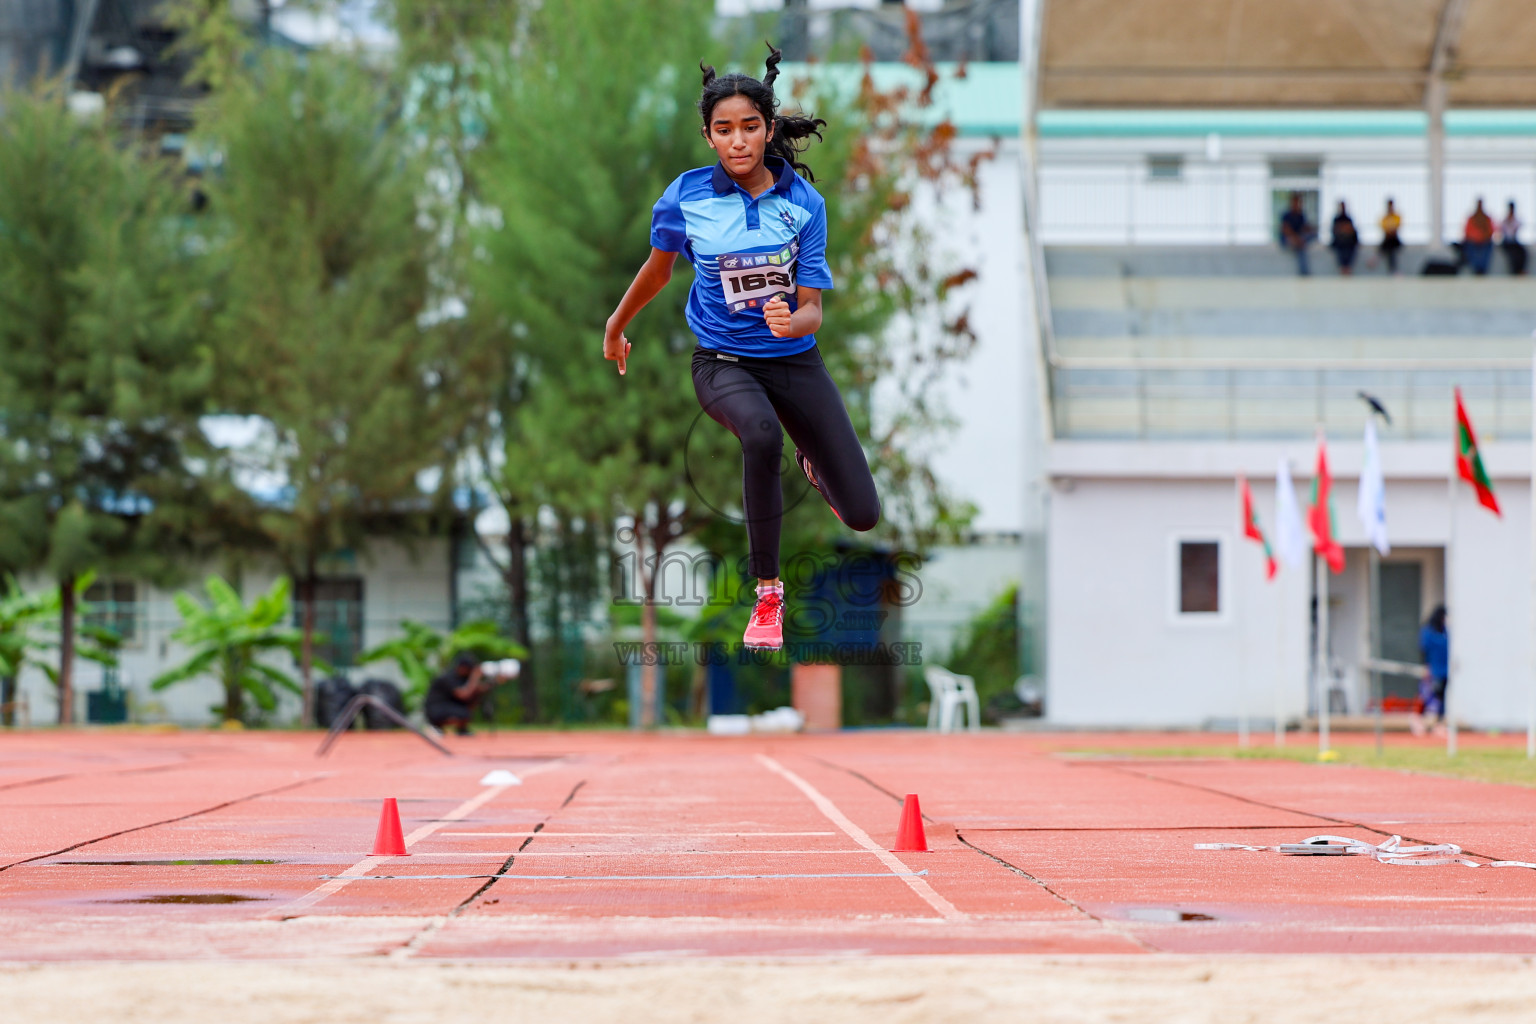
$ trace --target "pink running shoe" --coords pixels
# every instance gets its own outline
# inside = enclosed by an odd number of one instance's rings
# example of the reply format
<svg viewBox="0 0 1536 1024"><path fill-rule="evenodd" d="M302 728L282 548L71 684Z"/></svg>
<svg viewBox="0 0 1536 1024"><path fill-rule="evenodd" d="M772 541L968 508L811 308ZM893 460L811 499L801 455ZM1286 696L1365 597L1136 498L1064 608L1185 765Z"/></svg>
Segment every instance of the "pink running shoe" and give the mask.
<svg viewBox="0 0 1536 1024"><path fill-rule="evenodd" d="M775 650L783 647L782 629L784 604L782 589L758 590L756 603L744 635L744 645L749 648Z"/></svg>

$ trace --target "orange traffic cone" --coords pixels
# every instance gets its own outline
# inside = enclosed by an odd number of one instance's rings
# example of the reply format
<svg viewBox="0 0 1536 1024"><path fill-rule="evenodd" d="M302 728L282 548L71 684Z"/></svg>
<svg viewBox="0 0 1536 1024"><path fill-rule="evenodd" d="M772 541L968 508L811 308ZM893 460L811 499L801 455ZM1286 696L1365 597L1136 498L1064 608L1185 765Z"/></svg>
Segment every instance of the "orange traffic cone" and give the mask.
<svg viewBox="0 0 1536 1024"><path fill-rule="evenodd" d="M403 837L396 798L386 798L383 802L374 845L371 856L409 856Z"/></svg>
<svg viewBox="0 0 1536 1024"><path fill-rule="evenodd" d="M907 794L904 801L898 828L896 841L892 852L928 852L924 828L917 794Z"/></svg>

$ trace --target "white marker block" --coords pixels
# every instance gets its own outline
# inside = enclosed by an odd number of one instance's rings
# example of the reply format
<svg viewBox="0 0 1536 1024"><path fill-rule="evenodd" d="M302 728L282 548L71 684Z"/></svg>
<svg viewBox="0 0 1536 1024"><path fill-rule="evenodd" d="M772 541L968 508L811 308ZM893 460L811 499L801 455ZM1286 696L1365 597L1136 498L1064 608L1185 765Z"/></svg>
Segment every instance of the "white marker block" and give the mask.
<svg viewBox="0 0 1536 1024"><path fill-rule="evenodd" d="M479 782L484 786L501 786L522 785L521 779L507 769L495 769L486 774Z"/></svg>

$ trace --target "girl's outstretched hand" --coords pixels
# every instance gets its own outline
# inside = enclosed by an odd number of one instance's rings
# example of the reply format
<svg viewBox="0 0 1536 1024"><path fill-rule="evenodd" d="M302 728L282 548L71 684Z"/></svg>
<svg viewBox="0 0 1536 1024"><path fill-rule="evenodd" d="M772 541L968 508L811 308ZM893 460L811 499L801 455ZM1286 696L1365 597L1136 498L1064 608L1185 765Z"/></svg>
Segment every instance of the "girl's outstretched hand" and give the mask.
<svg viewBox="0 0 1536 1024"><path fill-rule="evenodd" d="M787 337L791 328L792 311L781 295L775 295L764 307L764 318L772 334L776 337Z"/></svg>
<svg viewBox="0 0 1536 1024"><path fill-rule="evenodd" d="M609 360L617 360L619 375L625 375L627 358L631 345L622 331L615 331L610 329L605 332L604 343L604 359Z"/></svg>

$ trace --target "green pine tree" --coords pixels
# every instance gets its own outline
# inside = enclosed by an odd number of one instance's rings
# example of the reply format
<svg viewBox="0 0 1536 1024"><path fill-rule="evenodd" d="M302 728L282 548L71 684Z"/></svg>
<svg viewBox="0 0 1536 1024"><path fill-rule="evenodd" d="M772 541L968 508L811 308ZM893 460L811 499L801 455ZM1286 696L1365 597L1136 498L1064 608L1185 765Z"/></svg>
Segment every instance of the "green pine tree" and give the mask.
<svg viewBox="0 0 1536 1024"><path fill-rule="evenodd" d="M751 603L743 575L747 539L740 518L741 465L737 441L701 412L692 386L689 361L695 341L682 315L691 272L680 259L672 283L628 328L634 346L624 378L600 355L603 324L648 253L651 204L678 172L715 160L699 133L697 63L722 49L710 36L710 4L685 0L660 0L622 7L586 1L547 6L529 15L522 59L499 66L489 112L490 142L481 155L479 177L498 218L486 237L481 290L505 312L528 392L502 423L501 491L514 519L544 505L574 515L629 518L634 524L641 592L648 610L657 596L654 568L683 537L696 536L721 557L720 603ZM802 101L833 125L807 155L828 204L829 258L837 283L818 342L863 437L872 435L868 396L877 377L898 367L887 328L897 313L919 313L939 299L943 287L905 224L903 183L952 176L949 129L923 131L894 113L897 98L868 91L853 100L824 95ZM890 515L882 536L925 543L953 534L968 512L944 494L930 468L907 450L911 437L935 422L917 386L870 447ZM840 527L792 466L787 475L783 554L822 550ZM964 355L966 334L962 317L931 337L907 339L901 350L927 349L931 364ZM642 616L644 640L655 639L654 613ZM760 75L760 49L744 65ZM654 693L655 672L647 671L645 693Z"/></svg>
<svg viewBox="0 0 1536 1024"><path fill-rule="evenodd" d="M441 486L468 484L475 494L488 490L501 496L504 510L514 503L498 477L480 471L490 462L490 447L525 392L524 365L495 305L484 302L471 273L475 257L474 219L486 209L475 153L487 140L492 71L523 33L522 0L490 5L480 0L386 0L381 10L398 35L395 75L403 96L403 115L435 185L421 196L423 211L441 243L432 273L435 306L444 311L434 327L456 356L444 383L458 394L460 407L477 413L464 418L464 431L452 441L455 456ZM531 647L529 548L536 531L532 515L510 515L506 552L500 554L476 530L470 533L504 581L512 636L524 647ZM539 720L539 664L528 661L518 679L523 721Z"/></svg>
<svg viewBox="0 0 1536 1024"><path fill-rule="evenodd" d="M690 275L685 268L629 331L637 341L624 378L600 355L603 324L649 251L650 205L676 173L699 162L696 61L710 51L709 4L694 0L657 0L623 7L585 2L544 6L528 16L525 58L498 65L479 176L499 222L486 235L480 290L502 312L516 343L524 391L501 425L498 488L514 520L550 506L563 518L633 516L640 550L645 640L655 640L654 575L643 564L701 526L711 512L686 486L689 433L698 410L687 365L694 342L681 313ZM725 462L707 457L721 443L714 431L700 431L692 455L703 469ZM654 694L655 673L647 671L646 693Z"/></svg>
<svg viewBox="0 0 1536 1024"><path fill-rule="evenodd" d="M213 334L222 411L262 417L268 430L260 450L245 453L286 483L258 515L257 524L296 581L302 616L301 670L306 721L310 716L316 585L325 556L342 549L360 550L379 532L421 530L433 505L417 482L425 471L441 469L470 411L448 385L457 365L446 338L429 327L434 234L418 220L417 199L424 186L421 162L412 158L392 91L353 58L318 51L303 57L267 50L247 77L232 81L213 101L199 132L207 148L222 155L222 170L209 184L212 247L207 258L222 299Z"/></svg>
<svg viewBox="0 0 1536 1024"><path fill-rule="evenodd" d="M103 122L84 122L69 113L58 89L0 95L0 300L0 563L15 570L40 570L57 583L61 596L59 720L72 720L78 579L95 568L161 581L173 577L196 525L203 489L188 467L207 453L197 424L209 394L213 362L202 338L204 297L195 287L194 256L181 211L182 198L162 166L114 143Z"/></svg>

